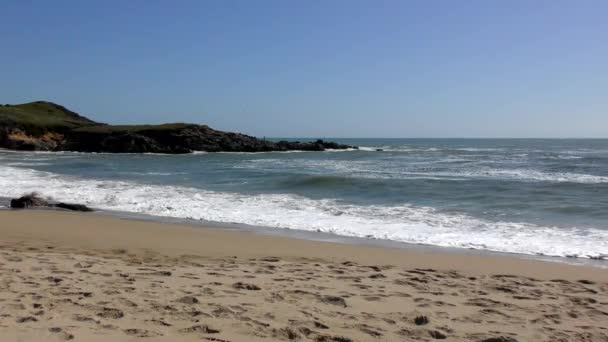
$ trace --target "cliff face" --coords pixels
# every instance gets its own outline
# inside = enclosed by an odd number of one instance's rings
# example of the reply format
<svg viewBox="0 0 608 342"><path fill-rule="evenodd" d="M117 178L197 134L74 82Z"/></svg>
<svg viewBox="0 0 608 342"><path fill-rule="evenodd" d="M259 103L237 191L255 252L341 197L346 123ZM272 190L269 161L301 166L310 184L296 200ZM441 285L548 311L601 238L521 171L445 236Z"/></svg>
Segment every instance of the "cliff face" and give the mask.
<svg viewBox="0 0 608 342"><path fill-rule="evenodd" d="M64 151L126 153L188 153L194 151L221 152L256 152L297 150L318 151L329 149L345 149L354 147L320 140L313 142L273 142L238 133L217 131L205 125L185 124L144 125L140 126L111 126L95 122L68 110L64 107L48 102L36 102L22 105L0 107L0 147L23 150Z"/></svg>

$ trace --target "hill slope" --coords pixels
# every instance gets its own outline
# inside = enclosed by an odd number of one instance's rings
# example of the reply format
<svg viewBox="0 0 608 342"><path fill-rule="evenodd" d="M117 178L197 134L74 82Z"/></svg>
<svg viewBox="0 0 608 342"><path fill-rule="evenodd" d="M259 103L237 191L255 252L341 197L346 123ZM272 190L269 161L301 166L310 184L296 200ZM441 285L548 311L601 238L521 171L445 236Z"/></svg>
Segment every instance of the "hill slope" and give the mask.
<svg viewBox="0 0 608 342"><path fill-rule="evenodd" d="M319 151L327 149L344 149L352 147L319 140L312 142L273 142L259 139L244 134L218 131L204 125L180 123L157 125L112 126L96 122L51 102L38 101L19 105L0 106L0 147L19 150L64 151L125 153L188 153L193 151L222 152L255 152L296 150Z"/></svg>
<svg viewBox="0 0 608 342"><path fill-rule="evenodd" d="M55 103L43 101L38 101L16 105L0 105L0 125L7 125L11 123L17 126L24 127L34 134L37 130L42 134L48 131L67 131L75 128L100 124L93 121Z"/></svg>

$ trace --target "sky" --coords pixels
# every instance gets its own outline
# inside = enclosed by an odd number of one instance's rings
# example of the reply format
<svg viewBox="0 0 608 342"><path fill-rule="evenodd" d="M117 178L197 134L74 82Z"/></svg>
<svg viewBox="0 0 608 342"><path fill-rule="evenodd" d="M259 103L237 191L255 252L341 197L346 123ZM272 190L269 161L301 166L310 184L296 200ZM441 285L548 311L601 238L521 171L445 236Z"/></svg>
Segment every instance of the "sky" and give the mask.
<svg viewBox="0 0 608 342"><path fill-rule="evenodd" d="M98 121L116 124L181 122L207 124L214 128L272 137L608 137L608 1L516 0L464 1L352 0L255 0L197 0L63 1L1 0L0 5L0 103L21 103L38 100L54 101Z"/></svg>

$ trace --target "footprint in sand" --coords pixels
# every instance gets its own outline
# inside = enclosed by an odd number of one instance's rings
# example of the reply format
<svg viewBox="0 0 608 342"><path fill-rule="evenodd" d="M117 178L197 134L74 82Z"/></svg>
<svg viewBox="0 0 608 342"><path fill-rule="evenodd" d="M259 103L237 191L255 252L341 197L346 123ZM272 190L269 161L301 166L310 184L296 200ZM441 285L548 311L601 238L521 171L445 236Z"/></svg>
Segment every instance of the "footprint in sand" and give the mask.
<svg viewBox="0 0 608 342"><path fill-rule="evenodd" d="M262 289L258 286L254 284L250 284L241 282L237 282L232 285L232 287L236 289L251 290L260 290Z"/></svg>
<svg viewBox="0 0 608 342"><path fill-rule="evenodd" d="M131 328L123 330L124 333L130 336L141 337L147 337L162 336L162 334L160 333L144 329Z"/></svg>
<svg viewBox="0 0 608 342"><path fill-rule="evenodd" d="M103 308L102 311L97 314L97 316L104 318L119 319L123 317L124 317L124 313L121 310L113 308Z"/></svg>
<svg viewBox="0 0 608 342"><path fill-rule="evenodd" d="M218 329L214 329L204 324L200 324L202 325L197 325L186 328L180 329L179 331L183 333L192 333L211 334L216 334L220 332Z"/></svg>

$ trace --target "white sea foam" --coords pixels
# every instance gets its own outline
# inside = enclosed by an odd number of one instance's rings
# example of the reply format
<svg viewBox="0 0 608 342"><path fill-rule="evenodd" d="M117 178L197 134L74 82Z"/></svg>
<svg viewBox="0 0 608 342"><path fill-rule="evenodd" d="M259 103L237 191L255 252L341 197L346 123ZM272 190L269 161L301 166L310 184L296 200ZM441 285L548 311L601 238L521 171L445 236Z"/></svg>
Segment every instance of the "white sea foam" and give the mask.
<svg viewBox="0 0 608 342"><path fill-rule="evenodd" d="M436 160L409 161L406 168L400 164L393 165L388 160L380 165L374 161L364 160L360 161L346 160L292 160L268 158L264 159L251 159L234 166L235 168L256 169L263 169L270 172L274 170L289 169L306 170L307 173L323 175L331 174L374 179L427 179L460 180L483 179L504 180L526 182L541 182L595 184L608 183L608 176L561 172L549 172L530 169L496 169L485 167L477 167L455 168L449 171L437 171L422 166L443 163L468 162L472 160L461 158L445 158Z"/></svg>
<svg viewBox="0 0 608 342"><path fill-rule="evenodd" d="M43 195L64 201L80 202L98 208L141 213L152 215L225 222L241 223L271 227L328 232L346 236L367 237L442 246L483 249L496 251L557 256L608 257L608 231L592 228L577 227L569 228L544 227L527 223L507 222L492 222L465 215L443 213L429 207L418 207L405 204L398 206L361 206L344 204L331 199L315 200L294 195L277 194L249 195L215 192L183 187L151 185L117 181L87 180L27 169L0 165L0 196L12 197L33 191L43 191Z"/></svg>
<svg viewBox="0 0 608 342"><path fill-rule="evenodd" d="M132 172L128 171L130 172L119 172L117 173L126 175L147 176L169 176L180 175L184 175L187 173L183 172Z"/></svg>
<svg viewBox="0 0 608 342"><path fill-rule="evenodd" d="M485 152L502 151L505 149L503 148L457 148L456 150L460 151L473 152Z"/></svg>
<svg viewBox="0 0 608 342"><path fill-rule="evenodd" d="M12 166L42 166L51 165L50 163L40 162L10 162L12 163L7 163L7 165Z"/></svg>
<svg viewBox="0 0 608 342"><path fill-rule="evenodd" d="M475 175L502 178L519 180L536 181L556 182L560 183L564 182L575 183L589 184L608 183L608 177L604 176L584 174L561 172L544 172L526 169L501 170L492 169L488 170L480 170L471 174Z"/></svg>

